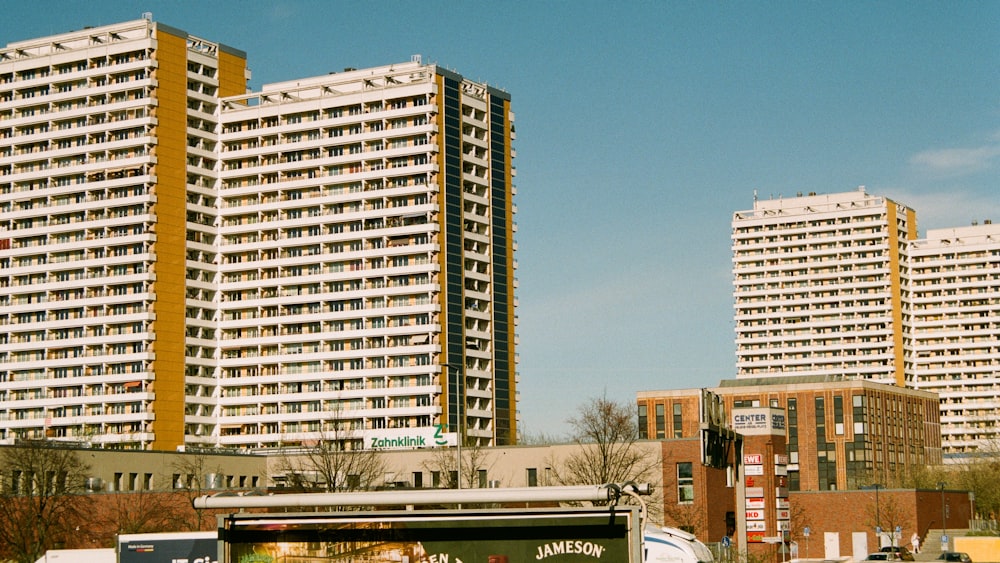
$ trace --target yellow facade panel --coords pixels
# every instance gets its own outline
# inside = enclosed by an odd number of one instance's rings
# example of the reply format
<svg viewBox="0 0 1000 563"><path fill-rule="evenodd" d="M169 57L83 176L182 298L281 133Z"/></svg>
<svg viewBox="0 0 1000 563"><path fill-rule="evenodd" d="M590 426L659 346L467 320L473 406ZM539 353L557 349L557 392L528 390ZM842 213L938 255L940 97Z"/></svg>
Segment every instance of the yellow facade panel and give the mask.
<svg viewBox="0 0 1000 563"><path fill-rule="evenodd" d="M901 387L905 386L904 355L904 344L902 308L902 288L900 247L899 232L897 228L897 205L887 198L886 203L889 240L891 292L893 324L894 377L896 385Z"/></svg>
<svg viewBox="0 0 1000 563"><path fill-rule="evenodd" d="M184 342L185 313L184 300L186 280L185 271L186 170L187 84L187 39L157 30L158 134L156 175L158 180L155 212L158 219L155 251L158 257L157 278L154 283L156 319L154 323L155 340L153 346L156 356L154 365L156 396L153 407L156 418L154 429L155 437L152 448L158 450L172 450L184 443L184 413L185 409L184 384L185 347Z"/></svg>
<svg viewBox="0 0 1000 563"><path fill-rule="evenodd" d="M246 93L246 59L224 51L220 51L219 56L219 71L218 75L219 87L219 95L223 97L241 95Z"/></svg>

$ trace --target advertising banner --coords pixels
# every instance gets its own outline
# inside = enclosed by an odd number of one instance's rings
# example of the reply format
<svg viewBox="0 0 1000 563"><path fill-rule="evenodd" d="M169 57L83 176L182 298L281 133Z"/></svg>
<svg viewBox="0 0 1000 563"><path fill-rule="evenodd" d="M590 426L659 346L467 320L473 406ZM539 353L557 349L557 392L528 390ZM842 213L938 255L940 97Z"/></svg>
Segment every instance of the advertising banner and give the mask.
<svg viewBox="0 0 1000 563"><path fill-rule="evenodd" d="M118 536L118 563L175 563L179 561L190 563L218 563L218 541L216 532L192 532L188 533L166 533L132 534Z"/></svg>
<svg viewBox="0 0 1000 563"><path fill-rule="evenodd" d="M640 563L641 559L637 508L619 506L614 509L487 510L389 512L246 515L238 514L220 521L219 537L224 539L225 563L277 563L286 561L336 563L371 562L414 563L435 562L504 562L545 561L568 563L600 560L621 563Z"/></svg>

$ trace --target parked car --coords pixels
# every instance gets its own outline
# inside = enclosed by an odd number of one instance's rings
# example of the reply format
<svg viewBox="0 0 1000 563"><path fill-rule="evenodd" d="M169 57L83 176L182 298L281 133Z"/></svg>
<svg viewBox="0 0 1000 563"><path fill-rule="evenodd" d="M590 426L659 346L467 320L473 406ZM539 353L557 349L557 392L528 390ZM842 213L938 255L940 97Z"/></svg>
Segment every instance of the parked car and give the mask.
<svg viewBox="0 0 1000 563"><path fill-rule="evenodd" d="M906 547L900 546L885 546L881 548L880 552L894 554L897 560L906 561L914 561L914 556Z"/></svg>
<svg viewBox="0 0 1000 563"><path fill-rule="evenodd" d="M973 563L970 557L967 553L961 552L944 552L936 559L944 561L959 563Z"/></svg>
<svg viewBox="0 0 1000 563"><path fill-rule="evenodd" d="M896 561L898 560L894 554L890 552L876 552L874 553L870 553L863 561Z"/></svg>

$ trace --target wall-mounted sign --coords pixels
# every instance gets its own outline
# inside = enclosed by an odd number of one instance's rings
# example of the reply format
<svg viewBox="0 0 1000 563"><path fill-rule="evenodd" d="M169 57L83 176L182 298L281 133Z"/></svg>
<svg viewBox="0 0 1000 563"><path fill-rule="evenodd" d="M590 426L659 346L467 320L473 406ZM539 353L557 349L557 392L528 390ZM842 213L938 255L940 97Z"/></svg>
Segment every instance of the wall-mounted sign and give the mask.
<svg viewBox="0 0 1000 563"><path fill-rule="evenodd" d="M763 462L762 458L764 457L760 454L745 454L744 457L744 464L749 465L761 465Z"/></svg>
<svg viewBox="0 0 1000 563"><path fill-rule="evenodd" d="M789 460L788 455L784 454L774 454L775 461L775 465L787 465Z"/></svg>
<svg viewBox="0 0 1000 563"><path fill-rule="evenodd" d="M788 531L791 529L790 520L777 520L777 527L778 531Z"/></svg>
<svg viewBox="0 0 1000 563"><path fill-rule="evenodd" d="M777 520L790 520L790 510L786 509L778 509L776 513Z"/></svg>
<svg viewBox="0 0 1000 563"><path fill-rule="evenodd" d="M787 487L776 487L775 492L775 496L779 498L789 497L788 496L788 491Z"/></svg>
<svg viewBox="0 0 1000 563"><path fill-rule="evenodd" d="M775 468L775 475L780 476L787 476L788 474L788 470L786 465L776 465Z"/></svg>
<svg viewBox="0 0 1000 563"><path fill-rule="evenodd" d="M747 532L747 543L761 543L765 535L765 531L761 531Z"/></svg>
<svg viewBox="0 0 1000 563"><path fill-rule="evenodd" d="M733 429L738 433L746 436L757 435L785 435L785 414L782 409L759 407L733 409Z"/></svg>
<svg viewBox="0 0 1000 563"><path fill-rule="evenodd" d="M786 498L777 498L776 501L776 508L781 509L788 509L789 507L789 500Z"/></svg>
<svg viewBox="0 0 1000 563"><path fill-rule="evenodd" d="M766 527L766 523L762 520L758 521L747 521L747 530L748 532L752 531L756 531L765 532L767 528Z"/></svg>
<svg viewBox="0 0 1000 563"><path fill-rule="evenodd" d="M746 498L746 509L765 509L765 498Z"/></svg>
<svg viewBox="0 0 1000 563"><path fill-rule="evenodd" d="M764 497L764 487L746 487L745 491L746 497Z"/></svg>
<svg viewBox="0 0 1000 563"><path fill-rule="evenodd" d="M457 432L445 433L443 424L429 427L395 429L369 430L364 432L364 448L380 450L391 449L410 449L433 448L448 446L457 446Z"/></svg>
<svg viewBox="0 0 1000 563"><path fill-rule="evenodd" d="M746 465L744 468L745 475L760 476L764 475L764 465Z"/></svg>
<svg viewBox="0 0 1000 563"><path fill-rule="evenodd" d="M759 510L749 510L745 510L746 520L750 521L751 520L764 520L765 516L765 512L763 509Z"/></svg>

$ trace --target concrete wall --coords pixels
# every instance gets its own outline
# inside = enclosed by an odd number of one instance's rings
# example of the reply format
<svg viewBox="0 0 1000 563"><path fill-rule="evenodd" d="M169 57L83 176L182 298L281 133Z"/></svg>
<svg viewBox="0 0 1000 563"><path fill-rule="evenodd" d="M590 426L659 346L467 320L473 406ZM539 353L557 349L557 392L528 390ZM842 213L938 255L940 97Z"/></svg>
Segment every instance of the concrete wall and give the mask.
<svg viewBox="0 0 1000 563"><path fill-rule="evenodd" d="M978 563L987 563L1000 561L1000 538L996 537L953 537L954 552L955 551L968 553L973 562Z"/></svg>

